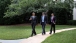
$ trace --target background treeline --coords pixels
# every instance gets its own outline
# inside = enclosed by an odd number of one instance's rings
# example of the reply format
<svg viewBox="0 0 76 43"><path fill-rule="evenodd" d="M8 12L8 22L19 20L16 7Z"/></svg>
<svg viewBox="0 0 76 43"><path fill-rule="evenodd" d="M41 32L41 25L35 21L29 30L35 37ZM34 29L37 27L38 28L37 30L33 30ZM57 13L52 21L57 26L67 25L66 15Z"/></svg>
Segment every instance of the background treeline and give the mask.
<svg viewBox="0 0 76 43"><path fill-rule="evenodd" d="M73 4L73 0L66 0L63 2L61 2L61 0L56 1L50 0L0 0L0 25L5 25L16 24L27 23L31 22L29 21L29 17L30 17L32 12L36 12L36 16L38 17L38 23L39 23L42 12L46 12L46 13L48 17L48 22L49 24L49 19L51 15L51 13L54 13L57 19L56 22L57 20L57 24L68 24L68 20L72 20Z"/></svg>

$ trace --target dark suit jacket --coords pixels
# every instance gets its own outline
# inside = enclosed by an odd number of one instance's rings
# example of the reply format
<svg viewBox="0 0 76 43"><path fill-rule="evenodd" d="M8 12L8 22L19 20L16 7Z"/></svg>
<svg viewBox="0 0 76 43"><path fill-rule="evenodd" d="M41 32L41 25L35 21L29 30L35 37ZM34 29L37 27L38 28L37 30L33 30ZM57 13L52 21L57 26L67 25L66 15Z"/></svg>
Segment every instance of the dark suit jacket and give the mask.
<svg viewBox="0 0 76 43"><path fill-rule="evenodd" d="M47 15L46 17L45 15L44 20L45 26L47 22ZM42 15L40 20L41 26L42 24Z"/></svg>
<svg viewBox="0 0 76 43"><path fill-rule="evenodd" d="M54 15L53 22L52 22L51 22L51 18L50 16L50 21L52 24L54 22L55 24L56 22L56 17Z"/></svg>
<svg viewBox="0 0 76 43"><path fill-rule="evenodd" d="M32 25L36 25L37 21L37 17L35 16L34 20L32 16L30 17L32 18L31 23Z"/></svg>

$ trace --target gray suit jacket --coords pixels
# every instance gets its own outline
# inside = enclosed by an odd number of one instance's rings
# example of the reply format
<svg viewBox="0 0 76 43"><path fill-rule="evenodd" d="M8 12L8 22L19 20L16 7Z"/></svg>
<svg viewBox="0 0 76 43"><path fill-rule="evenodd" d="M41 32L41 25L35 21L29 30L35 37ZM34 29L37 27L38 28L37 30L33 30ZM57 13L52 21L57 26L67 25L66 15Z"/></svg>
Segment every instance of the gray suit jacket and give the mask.
<svg viewBox="0 0 76 43"><path fill-rule="evenodd" d="M36 25L37 23L37 17L35 15L34 19L31 15L32 20L31 21L32 26L33 25Z"/></svg>

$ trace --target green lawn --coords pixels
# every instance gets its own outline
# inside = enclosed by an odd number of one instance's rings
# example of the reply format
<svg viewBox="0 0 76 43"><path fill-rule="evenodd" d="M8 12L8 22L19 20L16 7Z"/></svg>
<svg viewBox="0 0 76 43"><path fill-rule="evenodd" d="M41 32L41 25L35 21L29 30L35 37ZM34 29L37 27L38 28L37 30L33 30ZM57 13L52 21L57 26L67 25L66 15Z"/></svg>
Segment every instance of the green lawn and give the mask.
<svg viewBox="0 0 76 43"><path fill-rule="evenodd" d="M67 31L59 33L57 33L49 37L44 41L41 43L76 43L76 30L70 30L72 31Z"/></svg>
<svg viewBox="0 0 76 43"><path fill-rule="evenodd" d="M26 38L30 37L31 33L31 25L21 25L23 26L19 25L18 26L16 25L14 26L0 26L0 39L8 39L6 40L11 39L9 40L18 39ZM56 29L61 29L74 27L76 26L63 25L56 25ZM42 32L41 25L37 25L36 27L36 31L37 33L41 33ZM47 25L46 27L46 31L49 31L50 29L50 25Z"/></svg>

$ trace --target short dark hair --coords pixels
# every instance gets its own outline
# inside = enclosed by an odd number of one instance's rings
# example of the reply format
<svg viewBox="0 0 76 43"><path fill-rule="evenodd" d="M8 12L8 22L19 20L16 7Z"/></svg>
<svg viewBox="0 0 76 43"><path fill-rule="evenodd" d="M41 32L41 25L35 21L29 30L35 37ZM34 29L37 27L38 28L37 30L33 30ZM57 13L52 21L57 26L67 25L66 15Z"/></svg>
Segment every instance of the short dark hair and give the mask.
<svg viewBox="0 0 76 43"><path fill-rule="evenodd" d="M50 13L53 14L55 13Z"/></svg>
<svg viewBox="0 0 76 43"><path fill-rule="evenodd" d="M45 12L42 12L42 14L45 14Z"/></svg>
<svg viewBox="0 0 76 43"><path fill-rule="evenodd" d="M31 12L34 13L36 12Z"/></svg>

